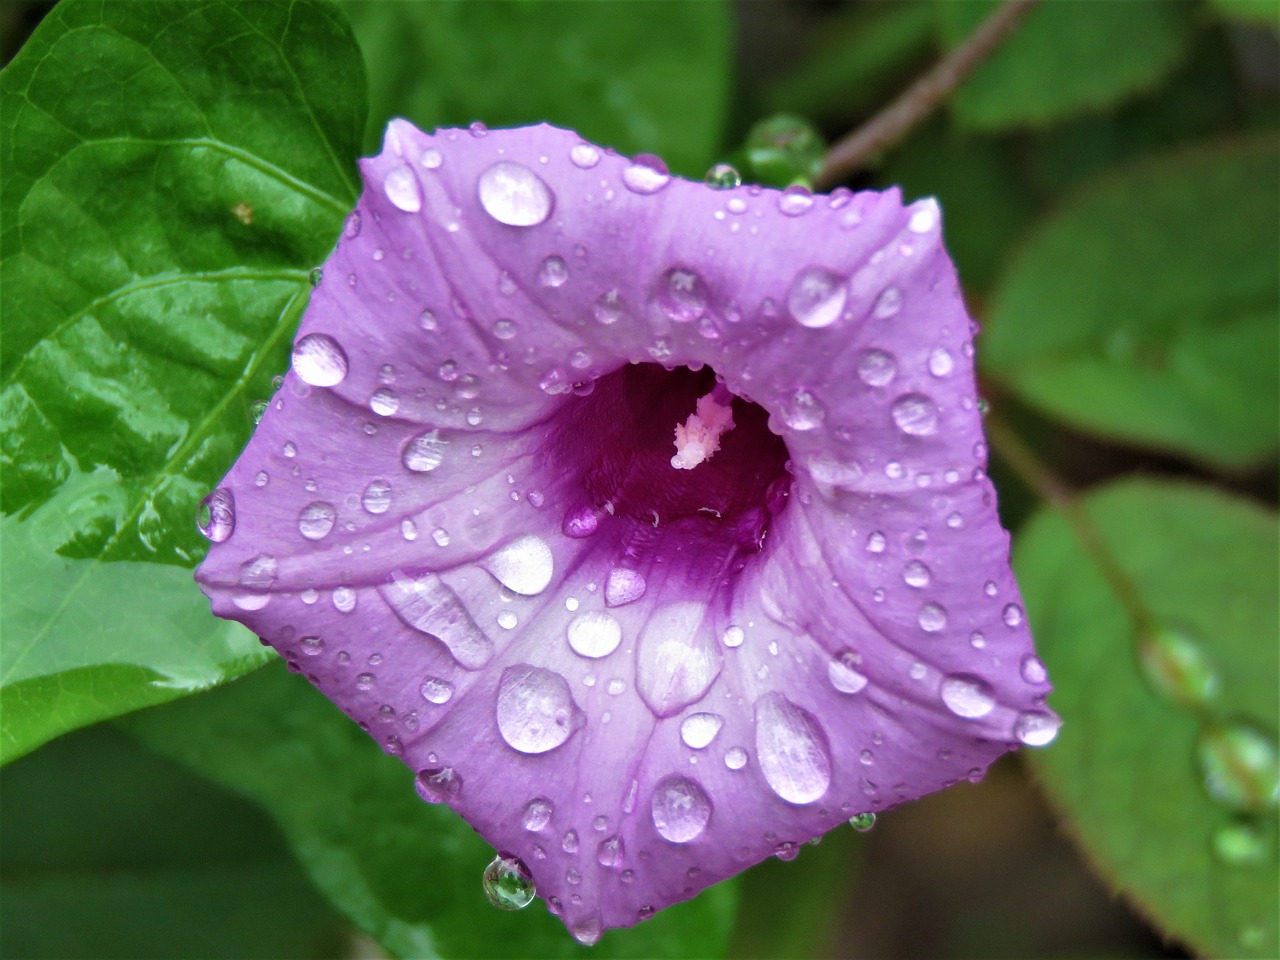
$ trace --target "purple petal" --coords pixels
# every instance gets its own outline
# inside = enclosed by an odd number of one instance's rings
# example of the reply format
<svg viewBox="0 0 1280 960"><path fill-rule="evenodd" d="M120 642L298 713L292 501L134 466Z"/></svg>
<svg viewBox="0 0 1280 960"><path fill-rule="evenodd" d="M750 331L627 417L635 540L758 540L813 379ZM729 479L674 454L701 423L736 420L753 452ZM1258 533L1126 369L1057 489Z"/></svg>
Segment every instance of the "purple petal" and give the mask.
<svg viewBox="0 0 1280 960"><path fill-rule="evenodd" d="M975 395L972 334L932 199L904 207L897 192L823 195L745 187L723 191L671 177L656 158L625 159L553 127L428 134L394 121L381 155L361 162L367 186L302 320L291 371L244 453L210 500L213 546L197 575L217 614L246 622L414 772L423 798L451 805L498 850L524 860L542 895L581 941L635 922L773 854L783 855L859 813L880 810L980 773L1019 741L1041 745L1056 731L999 525ZM690 470L672 466L677 425L719 447Z"/></svg>

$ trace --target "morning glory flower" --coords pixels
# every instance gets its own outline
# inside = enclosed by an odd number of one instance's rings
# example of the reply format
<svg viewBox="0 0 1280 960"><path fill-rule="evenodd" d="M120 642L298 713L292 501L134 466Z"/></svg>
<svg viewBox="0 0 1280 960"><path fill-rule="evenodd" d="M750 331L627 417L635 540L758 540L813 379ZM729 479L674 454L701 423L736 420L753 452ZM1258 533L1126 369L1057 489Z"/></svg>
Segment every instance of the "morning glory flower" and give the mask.
<svg viewBox="0 0 1280 960"><path fill-rule="evenodd" d="M217 614L245 622L411 770L424 800L449 804L503 855L521 862L550 907L583 943L635 922L769 856L783 856L843 822L972 777L1013 746L1047 744L1056 730L996 512L972 371L973 333L931 199L904 206L898 193L717 188L672 177L656 157L625 158L551 126L423 132L395 120L379 156L362 161L365 189L316 285L293 347L292 367L239 461L207 500L201 527L213 544L197 575Z"/></svg>

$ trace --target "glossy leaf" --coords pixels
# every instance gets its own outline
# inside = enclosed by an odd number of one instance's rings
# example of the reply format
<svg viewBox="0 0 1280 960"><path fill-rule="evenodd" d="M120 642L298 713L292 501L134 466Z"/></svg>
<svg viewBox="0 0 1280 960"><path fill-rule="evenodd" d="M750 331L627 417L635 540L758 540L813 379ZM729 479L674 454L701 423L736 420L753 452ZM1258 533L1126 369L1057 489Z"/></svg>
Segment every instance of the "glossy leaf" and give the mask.
<svg viewBox="0 0 1280 960"><path fill-rule="evenodd" d="M0 822L6 839L0 851L0 953L7 957L48 958L299 958L343 955L344 925L309 885L272 822L251 804L162 759L106 727L71 735L6 769L0 788Z"/></svg>
<svg viewBox="0 0 1280 960"><path fill-rule="evenodd" d="M960 124L975 129L994 130L1027 125L1040 126L1080 114L1108 108L1137 93L1153 89L1181 57L1190 36L1190 24L1184 4L1135 2L1084 3L1073 0L1046 0L1027 13L1015 31L962 85L951 102L953 114ZM941 37L947 47L957 47L999 4L999 0L959 3L952 0L935 0Z"/></svg>
<svg viewBox="0 0 1280 960"><path fill-rule="evenodd" d="M67 0L50 13L0 78L0 160L4 169L0 278L3 293L4 349L0 370L0 462L4 469L5 556L4 663L4 755L8 758L65 730L222 680L261 662L244 637L204 614L208 607L187 579L204 546L193 521L198 503L249 435L252 403L269 397L271 377L286 367L285 348L308 296L307 269L324 258L356 193L354 159L364 120L363 68L350 30L331 7L307 0L285 5L224 2L123 4Z"/></svg>
<svg viewBox="0 0 1280 960"><path fill-rule="evenodd" d="M1280 239L1276 227L1280 204L1274 141L1262 140L1182 152L1136 165L1085 189L1030 236L993 295L981 358L987 370L1036 407L1075 426L1139 444L1175 451L1230 468L1244 467L1267 456L1277 445L1280 374L1277 370Z"/></svg>
<svg viewBox="0 0 1280 960"><path fill-rule="evenodd" d="M1146 637L1138 638L1112 583L1061 515L1047 510L1028 524L1017 544L1015 560L1040 649L1055 681L1053 704L1065 721L1054 747L1030 757L1054 805L1069 818L1070 830L1103 875L1166 930L1202 955L1276 957L1277 816L1274 795L1258 816L1243 816L1212 797L1196 757L1205 737L1223 729L1256 728L1270 745L1273 766L1279 708L1277 694L1277 527L1275 515L1252 504L1193 485L1128 480L1091 494L1082 505L1141 604L1155 620ZM1252 850L1230 845L1242 835L1257 840ZM1217 679L1206 686L1198 681L1203 667ZM1228 776L1245 776L1247 768L1237 767Z"/></svg>
<svg viewBox="0 0 1280 960"><path fill-rule="evenodd" d="M574 129L589 141L606 144L626 153L657 153L676 171L700 178L719 145L728 102L730 20L728 6L718 0L682 0L656 7L642 0L616 0L606 3L533 3L499 0L495 2L345 3L369 67L370 112L366 152L377 152L387 120L401 115L426 130L481 121L491 127L517 126L544 121Z"/></svg>
<svg viewBox="0 0 1280 960"><path fill-rule="evenodd" d="M412 774L397 761L382 754L371 738L302 681L275 666L216 691L127 718L125 727L159 751L260 802L276 817L313 880L335 905L395 955L460 957L577 956L581 949L539 900L520 913L503 913L490 906L481 889L481 874L494 852L448 809L423 803L414 789ZM669 909L633 929L607 932L591 955L602 957L716 956L723 953L738 892L733 882L710 889L694 900Z"/></svg>

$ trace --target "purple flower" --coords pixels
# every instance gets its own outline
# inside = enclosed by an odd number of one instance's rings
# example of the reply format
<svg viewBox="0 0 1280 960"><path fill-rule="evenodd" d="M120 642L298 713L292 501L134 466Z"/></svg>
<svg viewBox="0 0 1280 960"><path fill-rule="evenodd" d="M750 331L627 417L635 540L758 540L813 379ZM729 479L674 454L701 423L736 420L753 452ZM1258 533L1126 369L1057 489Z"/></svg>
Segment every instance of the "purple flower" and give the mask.
<svg viewBox="0 0 1280 960"><path fill-rule="evenodd" d="M213 545L197 576L218 615L244 621L412 770L425 800L450 804L500 852L521 859L549 904L583 943L640 919L770 855L792 856L799 845L850 819L978 775L1010 747L1050 741L1059 721L1042 705L1049 685L1033 650L989 481L971 359L973 334L931 199L904 208L897 191L813 196L803 190L717 189L671 177L656 158L626 159L553 127L425 133L396 120L378 157L362 161L366 189L312 295L284 382L244 453L208 501L204 529Z"/></svg>

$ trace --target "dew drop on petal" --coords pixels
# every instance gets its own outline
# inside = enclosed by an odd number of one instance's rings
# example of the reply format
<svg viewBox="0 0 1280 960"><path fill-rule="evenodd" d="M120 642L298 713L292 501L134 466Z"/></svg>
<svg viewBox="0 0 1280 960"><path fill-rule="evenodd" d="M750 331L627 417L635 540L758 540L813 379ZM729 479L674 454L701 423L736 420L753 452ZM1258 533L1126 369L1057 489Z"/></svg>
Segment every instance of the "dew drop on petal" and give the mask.
<svg viewBox="0 0 1280 960"><path fill-rule="evenodd" d="M725 629L722 635L722 641L725 646L731 648L735 648L741 646L745 638L745 632L740 626L732 625Z"/></svg>
<svg viewBox="0 0 1280 960"><path fill-rule="evenodd" d="M976 719L987 715L995 706L994 694L989 684L979 678L969 675L958 674L946 676L941 684L939 690L942 701L949 710L957 716L968 719Z"/></svg>
<svg viewBox="0 0 1280 960"><path fill-rule="evenodd" d="M1028 654L1021 660L1020 672L1024 681L1031 684L1041 684L1047 681L1047 671L1043 662L1033 654Z"/></svg>
<svg viewBox="0 0 1280 960"><path fill-rule="evenodd" d="M435 705L441 705L446 703L452 698L454 690L453 685L448 681L442 678L431 676L424 678L420 687L420 693L424 700Z"/></svg>
<svg viewBox="0 0 1280 960"><path fill-rule="evenodd" d="M369 402L369 406L372 412L379 416L393 416L399 408L399 399L393 391L385 388L380 388L371 395Z"/></svg>
<svg viewBox="0 0 1280 960"><path fill-rule="evenodd" d="M897 367L895 357L885 351L877 349L869 349L861 355L857 369L859 378L869 386L878 387L885 386L893 380L897 372Z"/></svg>
<svg viewBox="0 0 1280 960"><path fill-rule="evenodd" d="M739 770L746 766L748 759L746 751L741 747L735 746L726 751L724 759L725 766L731 770Z"/></svg>
<svg viewBox="0 0 1280 960"><path fill-rule="evenodd" d="M599 941L602 931L600 919L593 915L575 922L571 928L572 935L576 941L585 946L592 946Z"/></svg>
<svg viewBox="0 0 1280 960"><path fill-rule="evenodd" d="M401 164L389 171L384 181L384 192L390 202L399 210L410 213L421 211L422 203L421 189L416 177L408 166Z"/></svg>
<svg viewBox="0 0 1280 960"><path fill-rule="evenodd" d="M619 292L611 289L601 296L593 306L593 318L602 325L612 325L625 317L625 310L622 304Z"/></svg>
<svg viewBox="0 0 1280 960"><path fill-rule="evenodd" d="M1035 711L1029 711L1019 714L1014 727L1014 734L1018 741L1028 746L1035 747L1045 746L1054 740L1061 725L1061 719L1051 714Z"/></svg>
<svg viewBox="0 0 1280 960"><path fill-rule="evenodd" d="M542 592L551 583L554 567L552 551L545 541L534 535L525 535L514 540L485 557L480 563L499 583L516 593L525 596L533 596Z"/></svg>
<svg viewBox="0 0 1280 960"><path fill-rule="evenodd" d="M622 567L616 567L610 571L606 581L605 592L606 606L619 607L638 600L646 592L647 586L645 578L637 571Z"/></svg>
<svg viewBox="0 0 1280 960"><path fill-rule="evenodd" d="M1022 609L1018 604L1010 603L1003 608L1002 615L1003 622L1010 628L1015 628L1021 625L1024 619L1024 614Z"/></svg>
<svg viewBox="0 0 1280 960"><path fill-rule="evenodd" d="M787 293L786 302L787 308L794 320L806 327L816 329L828 327L839 319L847 299L847 291L843 277L821 267L810 267L796 275Z"/></svg>
<svg viewBox="0 0 1280 960"><path fill-rule="evenodd" d="M601 841L597 848L597 861L601 866L610 867L616 867L623 859L623 843L621 837L616 834Z"/></svg>
<svg viewBox="0 0 1280 960"><path fill-rule="evenodd" d="M368 484L361 498L362 505L365 511L373 515L380 515L386 512L390 508L392 500L391 493L391 485L384 479L375 479Z"/></svg>
<svg viewBox="0 0 1280 960"><path fill-rule="evenodd" d="M483 208L494 220L506 225L522 227L534 226L548 219L554 204L554 195L545 182L533 171L522 164L511 161L499 161L482 172L477 183L478 198Z"/></svg>
<svg viewBox="0 0 1280 960"><path fill-rule="evenodd" d="M488 663L493 654L493 644L472 618L461 598L436 574L429 573L413 578L394 572L392 582L378 586L378 593L402 622L421 633L435 638L447 648L455 661L467 670L476 670Z"/></svg>
<svg viewBox="0 0 1280 960"><path fill-rule="evenodd" d="M914 233L922 234L927 233L934 229L939 220L939 207L935 198L930 197L922 200L915 204L907 228Z"/></svg>
<svg viewBox="0 0 1280 960"><path fill-rule="evenodd" d="M903 298L901 291L895 287L889 287L882 292L874 303L872 310L872 316L876 319L889 319L898 313L901 307Z"/></svg>
<svg viewBox="0 0 1280 960"><path fill-rule="evenodd" d="M498 729L505 742L522 753L539 754L555 749L567 741L581 722L581 714L573 700L566 680L559 673L527 664L518 664L504 670L500 681L495 707Z"/></svg>
<svg viewBox="0 0 1280 960"><path fill-rule="evenodd" d="M599 519L590 505L585 503L569 508L562 522L562 532L570 538L581 539L591 536L598 528Z"/></svg>
<svg viewBox="0 0 1280 960"><path fill-rule="evenodd" d="M540 286L552 289L561 287L569 280L569 273L567 264L561 257L552 255L545 258L540 265L537 278Z"/></svg>
<svg viewBox="0 0 1280 960"><path fill-rule="evenodd" d="M442 463L447 442L440 438L439 431L434 429L413 437L405 446L402 453L402 463L409 471L421 473L433 471Z"/></svg>
<svg viewBox="0 0 1280 960"><path fill-rule="evenodd" d="M622 177L624 185L635 194L650 195L658 192L669 183L671 178L665 163L655 155L643 154L635 157L631 163L624 169Z"/></svg>
<svg viewBox="0 0 1280 960"><path fill-rule="evenodd" d="M485 868L482 879L483 889L490 903L502 910L512 911L522 909L530 904L536 895L536 888L530 873L521 860L513 856L498 855Z"/></svg>
<svg viewBox="0 0 1280 960"><path fill-rule="evenodd" d="M828 678L834 688L838 691L845 694L856 694L865 688L869 679L855 668L859 665L857 655L847 650L830 660L828 664Z"/></svg>
<svg viewBox="0 0 1280 960"><path fill-rule="evenodd" d="M741 185L742 179L736 168L726 163L717 163L710 168L704 178L704 183L713 189L722 190L735 188Z"/></svg>
<svg viewBox="0 0 1280 960"><path fill-rule="evenodd" d="M230 488L218 487L202 501L197 523L198 529L209 540L214 543L225 542L234 532L236 518L234 497Z"/></svg>
<svg viewBox="0 0 1280 960"><path fill-rule="evenodd" d="M540 832L548 826L553 814L553 805L549 800L543 797L537 797L530 801L525 807L522 814L522 823L526 831L533 832Z"/></svg>
<svg viewBox="0 0 1280 960"><path fill-rule="evenodd" d="M247 561L241 565L239 581L241 585L247 588L257 590L267 590L276 582L278 575L278 562L272 555L260 554Z"/></svg>
<svg viewBox="0 0 1280 960"><path fill-rule="evenodd" d="M671 320L678 323L688 323L700 319L704 314L707 306L708 296L705 286L696 272L685 268L673 268L665 273L659 283L656 297L659 308Z"/></svg>
<svg viewBox="0 0 1280 960"><path fill-rule="evenodd" d="M516 336L517 330L515 323L511 320L507 319L499 319L492 324L491 331L496 339L507 341L512 339Z"/></svg>
<svg viewBox="0 0 1280 960"><path fill-rule="evenodd" d="M421 153L420 162L424 168L434 170L440 168L444 161L443 156L439 150L435 148L429 148Z"/></svg>
<svg viewBox="0 0 1280 960"><path fill-rule="evenodd" d="M722 670L722 652L707 631L702 628L702 622L707 613L705 604L693 601L683 601L661 607L649 616L640 634L635 650L636 672L635 687L645 704L658 717L670 716L704 697Z"/></svg>
<svg viewBox="0 0 1280 960"><path fill-rule="evenodd" d="M702 712L689 715L681 723L680 732L681 738L685 745L692 749L705 749L716 737L723 725L724 719L718 714Z"/></svg>
<svg viewBox="0 0 1280 960"><path fill-rule="evenodd" d="M778 197L778 209L785 215L791 217L799 216L805 213L813 206L814 200L810 191L805 187L798 185L793 185L785 189Z"/></svg>
<svg viewBox="0 0 1280 960"><path fill-rule="evenodd" d="M786 425L795 430L803 432L815 429L822 424L826 416L826 409L810 390L799 389L785 399L782 411L782 419Z"/></svg>
<svg viewBox="0 0 1280 960"><path fill-rule="evenodd" d="M1275 737L1247 723L1237 722L1228 724L1209 724L1201 733L1195 747L1206 791L1212 799L1233 810L1257 813L1276 806L1280 795L1280 764Z"/></svg>
<svg viewBox="0 0 1280 960"><path fill-rule="evenodd" d="M812 803L824 796L830 787L832 772L831 759L827 736L814 716L779 693L770 691L757 699L755 707L756 753L761 770L768 784L781 799L797 805Z"/></svg>
<svg viewBox="0 0 1280 960"><path fill-rule="evenodd" d="M345 352L335 339L325 334L316 333L304 336L295 343L292 354L292 368L303 382L315 387L332 387L343 381L348 371L348 360Z"/></svg>
<svg viewBox="0 0 1280 960"><path fill-rule="evenodd" d="M303 508L298 517L298 529L302 536L309 540L316 541L324 539L331 531L335 524L336 518L336 511L332 504L320 500L309 504Z"/></svg>
<svg viewBox="0 0 1280 960"><path fill-rule="evenodd" d="M917 393L907 393L896 399L892 407L892 415L894 422L903 433L913 436L931 436L938 431L938 410L933 401L927 396Z"/></svg>
<svg viewBox="0 0 1280 960"><path fill-rule="evenodd" d="M567 636L570 647L579 655L588 658L602 658L613 652L620 643L622 632L621 626L615 618L607 613L599 611L589 611L577 615L567 626Z"/></svg>
<svg viewBox="0 0 1280 960"><path fill-rule="evenodd" d="M453 768L447 767L420 769L415 778L415 786L420 796L429 803L446 803L456 798L461 791L462 781Z"/></svg>
<svg viewBox="0 0 1280 960"><path fill-rule="evenodd" d="M954 361L950 353L945 348L936 348L930 354L928 360L928 368L931 375L938 378L942 378L948 376L954 368Z"/></svg>
<svg viewBox="0 0 1280 960"><path fill-rule="evenodd" d="M570 158L574 165L582 169L589 169L595 167L601 159L600 151L593 145L585 143L581 143L573 146L570 150Z"/></svg>
<svg viewBox="0 0 1280 960"><path fill-rule="evenodd" d="M909 586L916 589L927 587L931 580L931 572L927 565L920 561L914 560L907 563L903 569L903 580Z"/></svg>
<svg viewBox="0 0 1280 960"><path fill-rule="evenodd" d="M857 814L850 818L849 822L853 829L859 832L866 832L872 829L876 822L876 815L873 811Z"/></svg>
<svg viewBox="0 0 1280 960"><path fill-rule="evenodd" d="M712 806L705 792L697 782L685 777L674 775L665 778L656 785L651 801L651 814L654 825L660 836L672 843L688 843L703 833L712 815Z"/></svg>

